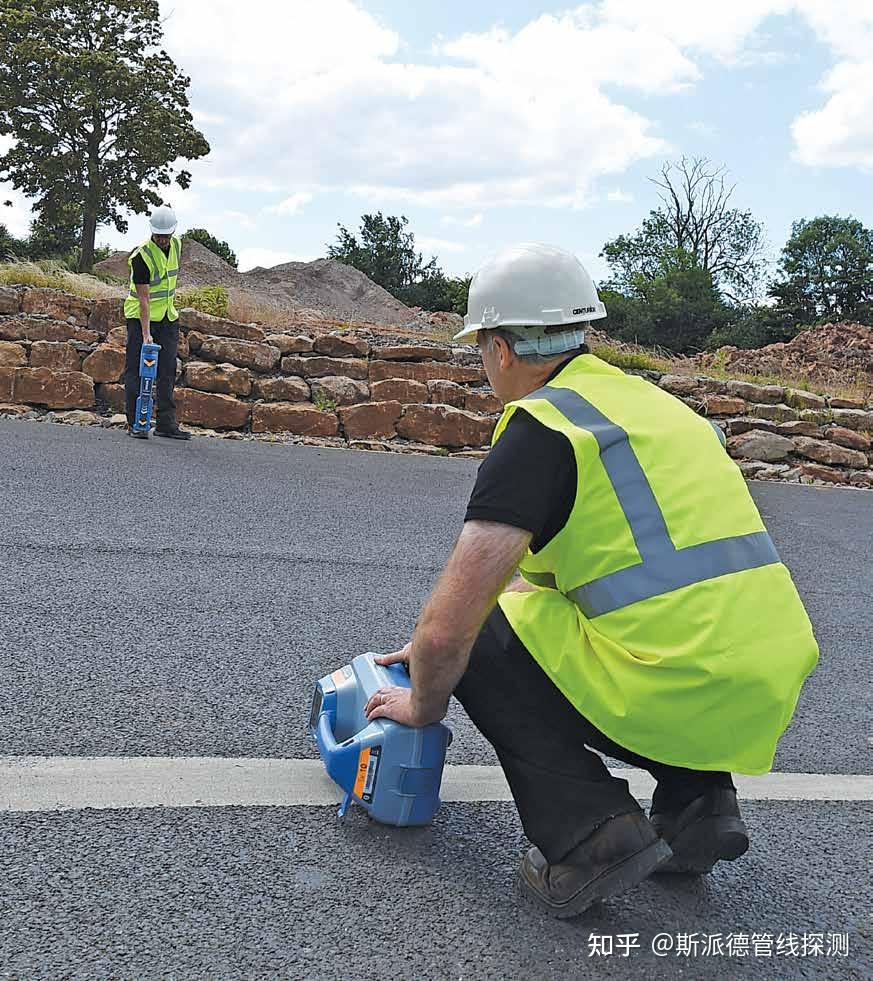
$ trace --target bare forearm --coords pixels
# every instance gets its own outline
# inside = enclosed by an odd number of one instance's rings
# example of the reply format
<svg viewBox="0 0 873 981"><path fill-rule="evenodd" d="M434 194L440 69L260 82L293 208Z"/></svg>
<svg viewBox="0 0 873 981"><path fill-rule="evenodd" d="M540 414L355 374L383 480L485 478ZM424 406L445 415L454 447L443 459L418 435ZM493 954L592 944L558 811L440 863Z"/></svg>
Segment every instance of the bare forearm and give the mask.
<svg viewBox="0 0 873 981"><path fill-rule="evenodd" d="M507 526L488 523L471 523L466 528L420 618L413 638L410 662L414 702L419 705L424 715L442 717L451 694L466 668L470 652L484 622L516 568L530 538L529 534Z"/></svg>
<svg viewBox="0 0 873 981"><path fill-rule="evenodd" d="M148 300L144 300L140 297L140 318L142 333L144 341L150 336L150 304Z"/></svg>

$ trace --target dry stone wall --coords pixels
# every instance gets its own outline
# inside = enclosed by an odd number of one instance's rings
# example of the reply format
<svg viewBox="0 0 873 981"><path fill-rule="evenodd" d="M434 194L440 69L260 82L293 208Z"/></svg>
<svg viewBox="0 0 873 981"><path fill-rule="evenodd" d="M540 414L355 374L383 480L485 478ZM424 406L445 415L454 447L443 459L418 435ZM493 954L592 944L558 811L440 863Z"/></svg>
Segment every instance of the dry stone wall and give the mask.
<svg viewBox="0 0 873 981"><path fill-rule="evenodd" d="M395 451L483 455L501 408L475 355L467 349L407 340L374 332L349 334L288 331L277 334L255 324L241 324L185 309L181 312L176 394L180 423L226 437L306 441ZM123 376L126 333L121 300L86 301L55 290L0 287L0 416L48 419L77 424L121 424L124 404ZM715 422L725 433L728 449L747 478L839 484L873 489L873 405L779 386L699 376L641 372L646 378Z"/></svg>

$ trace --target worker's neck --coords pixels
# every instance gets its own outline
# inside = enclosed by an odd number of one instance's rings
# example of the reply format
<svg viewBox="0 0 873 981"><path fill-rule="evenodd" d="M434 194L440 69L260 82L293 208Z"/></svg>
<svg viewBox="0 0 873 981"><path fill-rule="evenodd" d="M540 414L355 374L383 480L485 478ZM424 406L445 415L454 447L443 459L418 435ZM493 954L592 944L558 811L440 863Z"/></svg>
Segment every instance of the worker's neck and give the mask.
<svg viewBox="0 0 873 981"><path fill-rule="evenodd" d="M522 398L537 390L553 378L572 358L563 355L542 364L530 364L520 361L516 361L516 373L509 383L513 393L508 401Z"/></svg>

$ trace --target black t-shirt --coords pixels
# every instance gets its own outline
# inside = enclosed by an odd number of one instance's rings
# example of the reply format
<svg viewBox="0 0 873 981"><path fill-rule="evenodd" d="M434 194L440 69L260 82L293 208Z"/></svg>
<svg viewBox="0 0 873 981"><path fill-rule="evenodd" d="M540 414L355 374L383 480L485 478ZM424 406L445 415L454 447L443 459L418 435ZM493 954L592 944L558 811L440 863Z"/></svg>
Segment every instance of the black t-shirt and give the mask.
<svg viewBox="0 0 873 981"><path fill-rule="evenodd" d="M145 261L138 252L132 260L133 284L149 284L152 279ZM169 254L170 245L166 249L162 249L167 256Z"/></svg>
<svg viewBox="0 0 873 981"><path fill-rule="evenodd" d="M544 548L566 524L575 502L577 483L577 470L575 456L570 441L565 435L545 426L524 410L517 409L500 437L480 466L464 519L493 521L530 531L533 536L530 548L535 553ZM550 376L549 381L567 365L565 361Z"/></svg>

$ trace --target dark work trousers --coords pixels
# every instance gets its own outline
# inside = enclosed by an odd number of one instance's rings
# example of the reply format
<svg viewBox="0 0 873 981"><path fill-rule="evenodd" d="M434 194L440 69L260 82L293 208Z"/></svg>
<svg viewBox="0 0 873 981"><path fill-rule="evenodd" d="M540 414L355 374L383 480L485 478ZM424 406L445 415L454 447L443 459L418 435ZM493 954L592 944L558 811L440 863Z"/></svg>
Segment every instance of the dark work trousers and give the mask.
<svg viewBox="0 0 873 981"><path fill-rule="evenodd" d="M657 779L652 808L653 812L677 810L712 787L734 787L729 773L689 770L656 762L631 752L604 735L567 700L519 640L498 605L486 621L472 649L469 664L454 693L477 728L494 747L510 787L527 837L538 846L549 863L558 862L610 817L641 810L624 780L612 777L601 757L591 749L649 771Z"/></svg>
<svg viewBox="0 0 873 981"><path fill-rule="evenodd" d="M173 396L179 335L178 322L165 319L150 324L153 341L160 346L156 384L157 428L163 431L170 431L177 428L175 402ZM142 331L139 319L127 319L127 342L124 378L127 420L130 426L134 425L137 399L140 385L139 374L142 339Z"/></svg>

